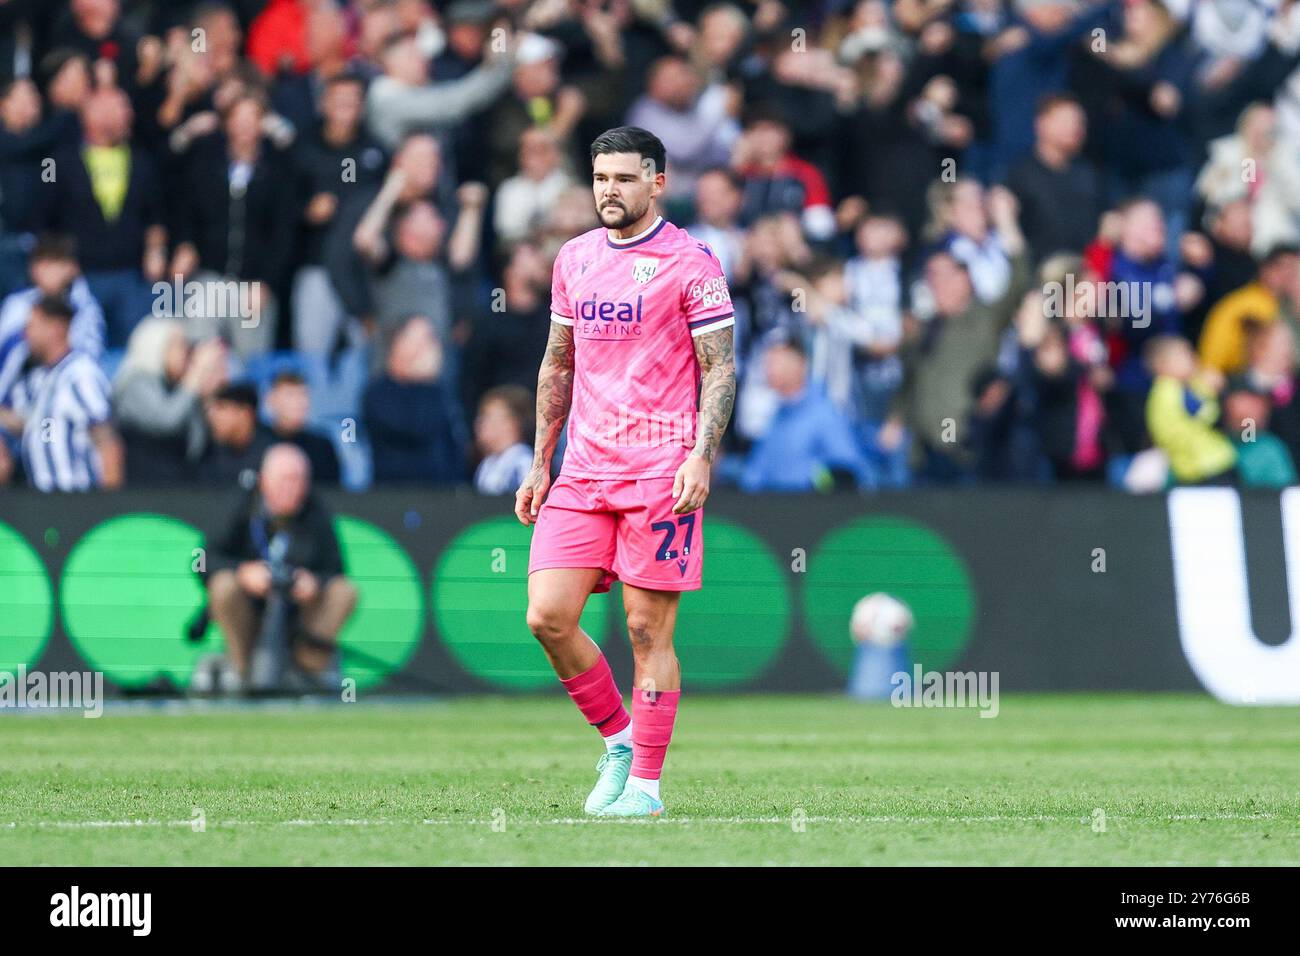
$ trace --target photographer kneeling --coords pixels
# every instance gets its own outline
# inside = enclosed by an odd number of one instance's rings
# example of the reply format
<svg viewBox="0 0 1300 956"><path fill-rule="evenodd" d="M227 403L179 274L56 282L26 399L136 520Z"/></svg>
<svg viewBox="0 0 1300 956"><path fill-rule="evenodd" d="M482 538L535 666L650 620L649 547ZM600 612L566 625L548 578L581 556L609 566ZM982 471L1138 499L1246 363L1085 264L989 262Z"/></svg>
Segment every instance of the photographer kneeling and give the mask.
<svg viewBox="0 0 1300 956"><path fill-rule="evenodd" d="M357 588L344 576L340 551L329 512L311 491L310 463L302 451L292 444L275 444L263 456L257 487L242 499L227 522L208 540L206 585L211 616L223 634L229 660L246 688L263 691L281 689L290 656L304 676L322 688L339 687L336 637L357 604Z"/></svg>

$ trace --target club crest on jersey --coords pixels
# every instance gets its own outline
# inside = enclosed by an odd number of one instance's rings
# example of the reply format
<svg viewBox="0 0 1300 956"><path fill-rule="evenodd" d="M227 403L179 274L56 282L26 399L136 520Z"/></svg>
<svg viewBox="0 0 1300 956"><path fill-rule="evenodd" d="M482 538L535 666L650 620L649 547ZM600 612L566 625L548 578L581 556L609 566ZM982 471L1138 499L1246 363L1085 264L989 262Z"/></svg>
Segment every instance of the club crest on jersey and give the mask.
<svg viewBox="0 0 1300 956"><path fill-rule="evenodd" d="M633 280L639 284L646 284L655 274L657 269L658 259L651 257L638 257L633 264Z"/></svg>

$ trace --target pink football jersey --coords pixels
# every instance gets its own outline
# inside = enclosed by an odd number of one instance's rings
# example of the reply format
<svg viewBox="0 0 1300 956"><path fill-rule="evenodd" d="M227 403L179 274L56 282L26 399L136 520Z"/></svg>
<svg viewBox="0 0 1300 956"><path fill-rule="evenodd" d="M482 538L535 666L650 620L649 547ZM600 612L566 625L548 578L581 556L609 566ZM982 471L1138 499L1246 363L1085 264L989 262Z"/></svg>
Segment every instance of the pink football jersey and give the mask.
<svg viewBox="0 0 1300 956"><path fill-rule="evenodd" d="M619 479L673 476L696 443L698 376L692 337L735 325L728 287L718 260L707 245L660 217L638 237L614 240L603 226L566 242L553 265L552 321L574 327L575 373L563 474L578 478Z"/></svg>

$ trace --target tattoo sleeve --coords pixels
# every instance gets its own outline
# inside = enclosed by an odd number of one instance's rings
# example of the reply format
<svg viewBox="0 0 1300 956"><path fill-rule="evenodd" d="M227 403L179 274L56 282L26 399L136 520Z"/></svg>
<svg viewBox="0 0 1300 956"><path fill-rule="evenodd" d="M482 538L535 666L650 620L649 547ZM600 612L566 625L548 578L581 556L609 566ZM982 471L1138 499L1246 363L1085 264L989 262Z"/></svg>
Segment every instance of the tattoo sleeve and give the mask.
<svg viewBox="0 0 1300 956"><path fill-rule="evenodd" d="M734 326L701 335L694 339L694 351L701 373L701 386L697 440L693 453L712 463L733 410L736 388L734 353Z"/></svg>
<svg viewBox="0 0 1300 956"><path fill-rule="evenodd" d="M573 327L552 321L545 353L539 370L536 411L537 415L535 465L549 465L561 435L570 410L573 386L575 349Z"/></svg>

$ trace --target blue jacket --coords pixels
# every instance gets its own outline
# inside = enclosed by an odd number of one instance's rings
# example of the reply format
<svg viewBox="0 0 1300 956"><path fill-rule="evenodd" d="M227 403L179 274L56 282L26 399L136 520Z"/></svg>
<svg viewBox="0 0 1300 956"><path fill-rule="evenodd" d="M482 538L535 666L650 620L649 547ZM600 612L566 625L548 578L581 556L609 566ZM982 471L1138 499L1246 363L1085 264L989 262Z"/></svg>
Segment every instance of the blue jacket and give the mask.
<svg viewBox="0 0 1300 956"><path fill-rule="evenodd" d="M866 482L867 468L849 424L843 415L827 397L810 385L801 395L780 404L766 433L751 450L740 480L742 488L749 491L814 491L819 474L830 468L850 472L860 486Z"/></svg>

